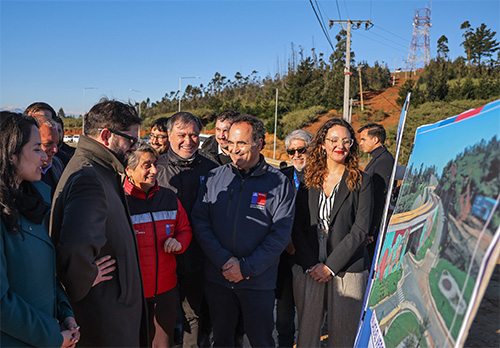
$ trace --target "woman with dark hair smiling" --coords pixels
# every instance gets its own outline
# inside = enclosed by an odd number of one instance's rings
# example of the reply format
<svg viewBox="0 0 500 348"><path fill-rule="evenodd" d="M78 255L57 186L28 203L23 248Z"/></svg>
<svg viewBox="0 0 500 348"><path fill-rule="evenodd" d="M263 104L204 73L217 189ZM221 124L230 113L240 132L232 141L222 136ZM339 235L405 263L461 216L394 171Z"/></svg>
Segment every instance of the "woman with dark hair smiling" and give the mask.
<svg viewBox="0 0 500 348"><path fill-rule="evenodd" d="M47 216L50 209L50 188L40 181L42 172L42 162L48 158L41 146L41 138L35 118L8 112L0 112L0 202L1 206L0 272L0 331L0 342L3 347L23 347L27 346L48 347L74 347L80 336L79 329L75 321L73 313L63 289L55 276L55 249L49 237L46 225Z"/></svg>
<svg viewBox="0 0 500 348"><path fill-rule="evenodd" d="M328 323L328 346L339 347L353 346L368 278L369 260L365 244L366 236L370 226L372 210L372 186L369 176L360 171L358 166L359 150L354 131L349 123L341 119L335 118L327 121L319 130L311 145L305 177L308 190L299 191L296 202L296 210L304 213L296 215L292 235L297 265L293 268L295 302L297 307L299 332L297 347L320 347L320 332L326 312Z"/></svg>

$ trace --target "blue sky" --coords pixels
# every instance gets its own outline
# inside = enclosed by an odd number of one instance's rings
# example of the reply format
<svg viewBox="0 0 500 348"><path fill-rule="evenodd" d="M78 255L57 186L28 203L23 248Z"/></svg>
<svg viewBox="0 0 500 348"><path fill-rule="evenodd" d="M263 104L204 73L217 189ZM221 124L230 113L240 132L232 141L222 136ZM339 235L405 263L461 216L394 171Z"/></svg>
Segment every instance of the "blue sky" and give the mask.
<svg viewBox="0 0 500 348"><path fill-rule="evenodd" d="M425 168L434 165L437 167L437 172L440 176L444 167L449 161L453 159L467 147L478 143L484 138L487 142L496 135L498 141L500 138L500 104L495 108L455 123L452 123L420 134L415 143L408 167L413 164L413 168L418 169L423 162Z"/></svg>
<svg viewBox="0 0 500 348"><path fill-rule="evenodd" d="M206 86L217 71L232 80L237 71L246 77L255 69L261 77L275 74L284 68L290 55L290 42L303 47L308 54L314 44L317 53L322 52L328 57L332 52L308 1L160 1L10 1L0 0L0 107L25 107L35 101L47 101L57 110L61 107L68 113L80 114L83 109L83 87L94 87L98 89L85 91L85 109L87 110L103 96L124 100L160 100L167 93L178 89L180 76L200 76L200 79L183 79L181 86L202 84ZM412 20L416 10L430 5L432 27L430 31L431 55L436 56L436 41L442 35L448 36L451 59L464 55L460 25L468 19L474 29L484 22L493 31L500 32L500 0L415 1L407 0L387 1L317 0L326 25L330 19L372 20L374 27L367 31L363 29L353 31L352 46L356 61L385 62L393 70L395 57L397 68L404 67L402 61L407 58L412 35ZM328 31L333 43L340 28L338 24Z"/></svg>

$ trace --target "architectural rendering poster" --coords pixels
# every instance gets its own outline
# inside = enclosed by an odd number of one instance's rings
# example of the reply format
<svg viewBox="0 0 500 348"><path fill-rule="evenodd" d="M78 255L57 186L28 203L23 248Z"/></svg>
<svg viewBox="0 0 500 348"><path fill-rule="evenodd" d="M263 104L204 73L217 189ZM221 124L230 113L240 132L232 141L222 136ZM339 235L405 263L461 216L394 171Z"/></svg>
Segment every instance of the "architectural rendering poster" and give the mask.
<svg viewBox="0 0 500 348"><path fill-rule="evenodd" d="M417 130L413 151L411 155L394 214L381 243L381 248L368 295L368 307L356 344L360 347L454 347L463 345L500 253L500 100L478 109L472 110L433 125L423 126Z"/></svg>

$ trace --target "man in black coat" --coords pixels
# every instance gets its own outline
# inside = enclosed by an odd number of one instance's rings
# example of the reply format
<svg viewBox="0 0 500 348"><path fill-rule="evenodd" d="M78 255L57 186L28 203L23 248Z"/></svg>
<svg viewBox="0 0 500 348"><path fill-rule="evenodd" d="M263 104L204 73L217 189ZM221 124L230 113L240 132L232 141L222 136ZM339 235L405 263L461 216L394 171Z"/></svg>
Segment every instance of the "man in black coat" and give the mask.
<svg viewBox="0 0 500 348"><path fill-rule="evenodd" d="M229 130L235 118L239 113L232 110L224 110L217 116L215 128L215 135L207 139L203 144L201 148L201 153L220 165L223 165L231 162L231 159L229 155L228 144L228 138Z"/></svg>
<svg viewBox="0 0 500 348"><path fill-rule="evenodd" d="M372 158L364 170L372 179L374 199L372 223L367 238L368 247L367 248L371 259L373 259L376 244L380 228L382 224L382 216L386 200L388 190L393 186L389 182L394 164L394 158L384 145L386 137L386 133L383 126L375 123L371 123L362 127L358 131L360 134L360 146L364 152L371 154Z"/></svg>
<svg viewBox="0 0 500 348"><path fill-rule="evenodd" d="M184 208L191 223L191 213L201 184L210 170L217 167L217 164L199 153L199 136L202 126L201 121L195 116L186 112L178 112L168 119L167 130L170 146L166 153L160 157L157 165L158 171L158 184L173 190ZM204 343L206 338L200 328L204 325L203 321L208 317L208 313L203 312L202 307L204 296L204 267L205 257L196 239L194 237L184 254L176 255L179 292L184 320L183 347L196 347Z"/></svg>
<svg viewBox="0 0 500 348"><path fill-rule="evenodd" d="M94 105L85 116L85 135L81 135L77 150L64 171L55 192L50 223L51 238L56 248L56 263L58 276L65 288L81 329L80 346L85 347L145 347L148 341L147 334L146 309L136 238L123 189L124 163L135 146L138 139L141 121L132 105L105 99Z"/></svg>

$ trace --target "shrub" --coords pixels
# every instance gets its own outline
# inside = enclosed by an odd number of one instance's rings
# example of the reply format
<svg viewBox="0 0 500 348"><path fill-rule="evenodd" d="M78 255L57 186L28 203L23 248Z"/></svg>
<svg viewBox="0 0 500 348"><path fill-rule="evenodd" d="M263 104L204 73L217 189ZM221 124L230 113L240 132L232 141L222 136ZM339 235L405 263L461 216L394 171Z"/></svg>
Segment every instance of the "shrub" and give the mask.
<svg viewBox="0 0 500 348"><path fill-rule="evenodd" d="M313 106L306 109L294 111L289 113L282 117L281 123L284 134L288 134L294 130L299 129L303 127L309 123L315 121L319 115L327 111L325 107L321 106Z"/></svg>

